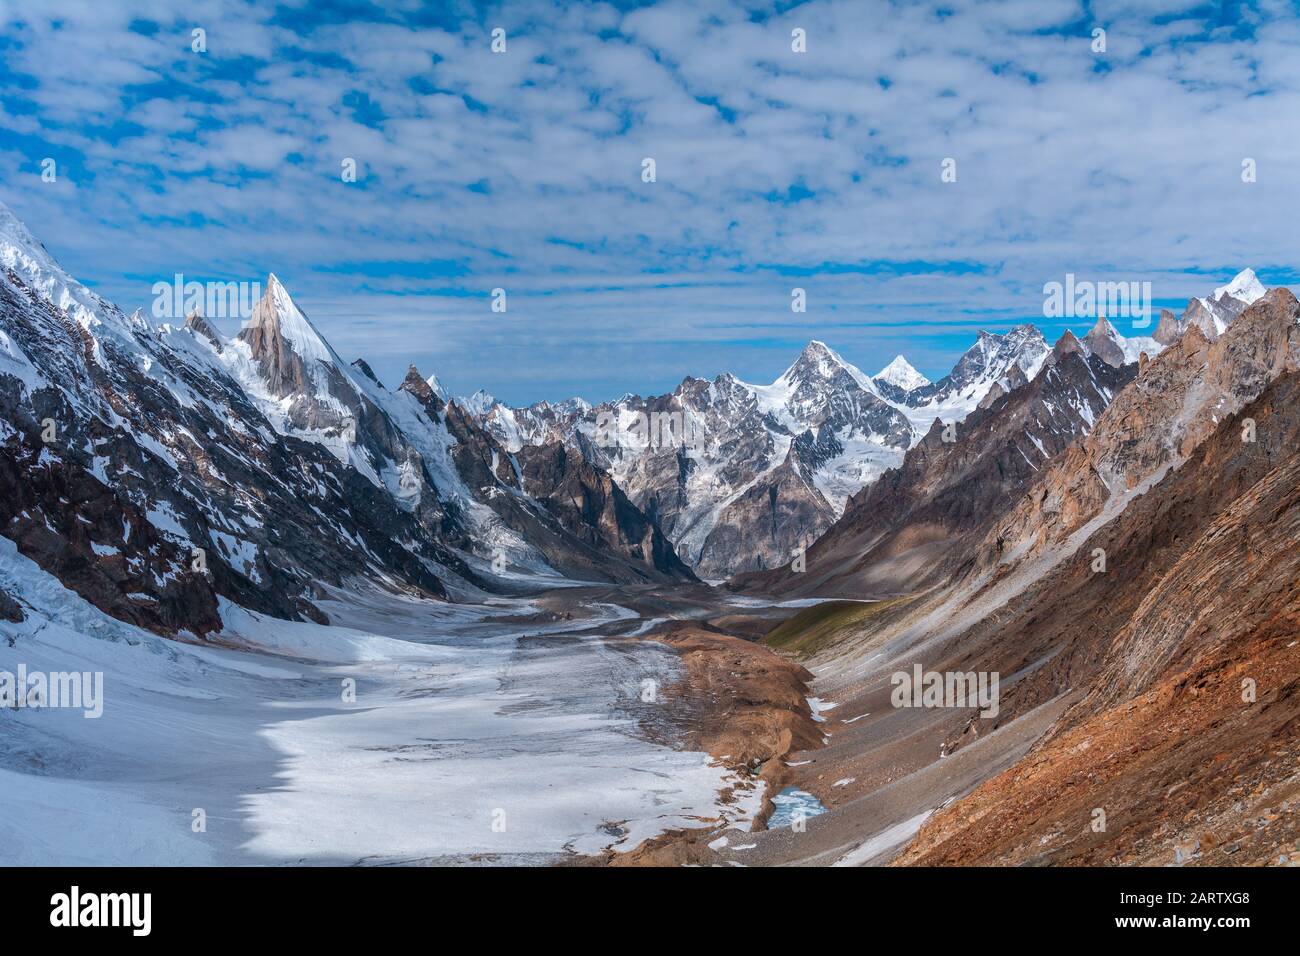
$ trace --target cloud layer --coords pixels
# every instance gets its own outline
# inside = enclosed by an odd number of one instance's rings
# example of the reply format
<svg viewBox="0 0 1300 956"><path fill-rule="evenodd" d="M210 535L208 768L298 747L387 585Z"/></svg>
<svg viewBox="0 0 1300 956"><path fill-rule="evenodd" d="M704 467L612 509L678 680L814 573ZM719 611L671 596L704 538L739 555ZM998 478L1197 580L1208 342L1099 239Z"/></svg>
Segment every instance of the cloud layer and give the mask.
<svg viewBox="0 0 1300 956"><path fill-rule="evenodd" d="M931 377L942 374L979 329L1036 320L1050 337L1066 326L1041 320L1042 284L1065 277L1151 280L1158 299L1172 303L1208 291L1248 264L1270 285L1295 279L1292 216L1300 197L1292 152L1300 137L1300 22L1286 3L1231 5L1229 14L1187 2L827 3L771 6L711 0L619 7L601 4L258 3L138 1L10 5L0 16L0 194L71 270L126 308L149 305L151 284L180 272L193 279L259 279L274 270L344 356L365 355L385 382L399 378L411 360L463 393L481 386L510 401L664 390L689 373L771 380L809 338L822 338L870 371L902 352ZM808 312L790 312L792 287L807 289ZM492 288L507 290L508 312L490 311ZM41 181L44 157L57 160L58 181ZM940 180L945 158L956 160L956 183ZM357 161L357 183L339 176L346 158ZM657 182L642 182L643 159L654 158ZM505 30L506 52L491 52L493 29ZM1244 159L1255 160L1257 182L1241 182ZM192 52L194 29L206 31L206 53ZM1106 30L1106 52L1093 52L1095 27ZM806 53L791 50L794 29L806 34Z"/></svg>

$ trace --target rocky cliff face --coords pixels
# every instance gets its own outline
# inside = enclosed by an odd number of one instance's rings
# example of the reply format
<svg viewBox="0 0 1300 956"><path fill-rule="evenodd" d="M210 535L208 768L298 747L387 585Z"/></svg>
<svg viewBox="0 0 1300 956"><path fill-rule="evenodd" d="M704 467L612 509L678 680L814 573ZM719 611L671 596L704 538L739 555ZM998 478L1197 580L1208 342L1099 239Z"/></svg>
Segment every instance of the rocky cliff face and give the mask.
<svg viewBox="0 0 1300 956"><path fill-rule="evenodd" d="M697 565L705 576L723 577L734 568L762 569L787 565L818 538L830 523L830 508L814 484L812 467L805 465L798 455L796 447L792 447L785 461L726 504L702 546Z"/></svg>
<svg viewBox="0 0 1300 956"><path fill-rule="evenodd" d="M1284 374L1237 414L1225 418L1184 463L1081 544L1080 559L1059 564L1038 583L952 642L949 653L978 647L969 666L1008 670L1027 660L1045 661L1005 696L1003 714L1010 720L1070 689L1082 696L1023 762L936 815L901 862L931 864L1275 863L1300 833L1283 822L1296 806L1295 762L1284 759L1300 742L1300 661L1293 645L1300 622L1300 550L1294 546L1300 531L1300 374ZM1088 826L1099 806L1113 823L1103 832ZM1243 422L1255 421L1255 441L1243 441ZM1107 568L1098 572L1094 563L1095 548L1107 555Z"/></svg>
<svg viewBox="0 0 1300 956"><path fill-rule="evenodd" d="M1122 509L1129 500L1182 461L1227 416L1235 413L1280 375L1295 368L1300 355L1300 308L1291 292L1279 288L1251 306L1212 344L1195 325L1143 369L1142 373L1099 418L1096 427L1049 468L1038 481L1034 494L1023 499L985 540L982 559L986 565L1025 560L1049 548L1065 546L1066 539L1089 523Z"/></svg>
<svg viewBox="0 0 1300 956"><path fill-rule="evenodd" d="M696 577L677 555L672 545L656 524L635 506L607 473L591 465L576 448L557 442L526 448L518 456L524 492L540 503L568 529L591 547L621 555L631 569L653 568L672 580L693 581ZM600 572L609 566L595 554L590 571ZM651 576L642 572L640 578L648 581Z"/></svg>

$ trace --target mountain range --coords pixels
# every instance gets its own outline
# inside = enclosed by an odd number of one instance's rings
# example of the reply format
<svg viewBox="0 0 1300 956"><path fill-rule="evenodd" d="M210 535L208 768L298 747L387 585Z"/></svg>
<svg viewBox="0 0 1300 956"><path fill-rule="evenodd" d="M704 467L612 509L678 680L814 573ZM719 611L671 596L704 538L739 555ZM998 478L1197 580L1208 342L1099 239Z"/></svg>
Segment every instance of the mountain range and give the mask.
<svg viewBox="0 0 1300 956"><path fill-rule="evenodd" d="M6 452L0 460L0 523L22 551L103 609L155 630L201 633L218 626L218 598L281 616L320 618L311 601L320 584L360 577L442 598L510 590L515 582L570 576L599 581L694 580L655 524L579 454L512 456L464 410L444 400L415 370L391 391L375 379L364 362L343 363L274 274L240 334L227 340L201 315L154 325L139 311L128 316L65 273L11 212L0 206L0 436Z"/></svg>
<svg viewBox="0 0 1300 956"><path fill-rule="evenodd" d="M1293 862L1297 829L1289 817L1300 782L1292 755L1300 735L1297 567L1300 497L1294 394L1300 386L1300 304L1287 289L1264 290L1245 272L1207 300L1194 298L1157 354L1119 365L1117 351L1097 346L1098 328L1081 342L1065 335L1034 380L969 415L952 443L933 432L906 453L902 465L851 499L842 516L808 552L805 568L741 575L729 585L753 593L877 598L870 613L841 609L801 637L819 689L854 719L827 725L835 741L819 754L817 779L805 782L833 807L877 808L905 780L913 801L873 819L894 838L854 858L927 865L1271 864ZM891 676L920 662L930 671L1001 674L1000 708L994 720L968 710L902 710L890 706ZM862 844L828 818L825 839ZM853 785L833 789L822 782L839 776Z"/></svg>
<svg viewBox="0 0 1300 956"><path fill-rule="evenodd" d="M850 497L895 465L935 420L960 422L993 390L1009 391L1033 377L1050 350L1033 326L1020 326L1004 334L982 333L947 376L931 384L900 355L876 376L868 376L822 342L813 340L778 380L766 386L746 383L727 372L710 381L688 376L672 393L644 398L635 394L593 407L579 399L513 409L477 394L469 403L485 426L514 452L532 445L560 442L578 447L613 476L636 504L656 519L685 561L706 578L724 578L734 573L781 566L819 537L840 515ZM626 432L634 423L666 415L689 424L695 439L690 448L679 442L635 442L601 439L598 426L603 417Z"/></svg>
<svg viewBox="0 0 1300 956"><path fill-rule="evenodd" d="M481 391L467 399L451 399L436 378L412 370L393 390L379 382L363 359L343 361L273 273L239 334L226 340L202 314L154 325L140 310L128 316L67 275L6 208L0 216L7 305L4 336L11 436L23 435L25 457L78 475L127 477L108 482L146 531L135 544L119 533L93 544L117 549L111 579L137 597L132 613L151 621L174 601L213 604L205 584L182 575L180 553L200 546L217 567L208 582L230 599L248 598L275 575L340 577L346 570L382 575L439 596L497 590L535 575L616 581L712 578L783 567L839 521L854 498L904 461L908 449L927 446L989 404L1023 389L1056 354L1029 324L998 334L982 332L945 377L931 383L900 355L872 377L815 339L771 385L747 384L728 372L709 380L689 377L670 393L591 405L579 398L512 409ZM1159 351L1192 325L1214 338L1263 290L1249 269L1205 299L1192 299L1181 319L1164 312L1154 338L1124 339L1104 317L1077 346L1114 390L1113 373ZM13 533L35 552L53 519L16 506ZM89 542L72 537L90 592L112 591ZM266 532L267 497L294 497L297 521ZM1023 456L1033 460L1081 429L1076 423L1055 426ZM625 440L641 424L664 418L691 432L689 445L667 428L641 441ZM279 613L309 612L308 587L300 581L274 604ZM36 443L37 423L52 416L66 440ZM144 555L157 535L173 563ZM280 570L289 549L306 562L293 573ZM1081 398L1085 424L1105 407Z"/></svg>
<svg viewBox="0 0 1300 956"><path fill-rule="evenodd" d="M1050 345L1031 324L980 335L947 375L931 383L901 355L870 376L815 339L772 384L688 377L668 394L509 407L484 392L460 400L413 366L401 382L382 384L364 360L342 360L274 273L237 336L224 337L202 313L162 322L117 308L66 273L7 207L0 206L0 533L20 557L115 620L180 641L201 642L244 614L326 625L340 588L461 604L598 583L730 636L739 628L808 666L781 672L838 705L830 718L781 683L781 732L764 752L764 780L796 782L830 808L799 848L763 843L773 862L1108 863L1222 858L1216 847L1234 845L1241 861L1267 861L1299 833L1250 823L1295 804L1300 675L1294 637L1300 626L1300 454L1300 305L1287 289L1266 290L1249 269L1176 315L1164 310L1152 335L1125 337L1104 317L1081 339L1068 332ZM965 710L891 707L891 676L921 663L930 670L1002 674L1002 698L993 721ZM37 605L21 575L0 574L0 620L20 623ZM742 612L766 599L800 610L773 630ZM1089 829L1089 814L1103 804L1115 828ZM731 694L715 686L696 710Z"/></svg>

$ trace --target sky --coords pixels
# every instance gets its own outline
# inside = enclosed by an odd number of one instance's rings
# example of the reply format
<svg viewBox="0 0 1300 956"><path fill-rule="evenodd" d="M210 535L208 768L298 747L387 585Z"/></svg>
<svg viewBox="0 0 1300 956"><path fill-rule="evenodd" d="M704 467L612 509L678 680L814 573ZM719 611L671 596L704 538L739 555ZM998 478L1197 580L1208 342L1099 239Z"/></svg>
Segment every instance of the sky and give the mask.
<svg viewBox="0 0 1300 956"><path fill-rule="evenodd" d="M816 337L871 374L901 353L932 379L943 375L978 333L1034 321L1052 341L1068 327L1082 336L1093 320L1043 318L1045 282L1151 281L1155 305L1178 310L1250 265L1267 285L1295 284L1300 196L1300 14L1293 3L1192 3L1185 0L1058 0L764 3L720 0L636 4L186 0L0 0L0 196L74 275L126 310L151 307L157 281L263 281L273 271L343 358L365 357L385 384L397 384L411 362L459 395L481 388L514 405L578 395L594 401L670 390L688 374L770 382ZM792 289L805 289L806 312L791 311ZM492 311L492 289L505 289L505 312Z"/></svg>

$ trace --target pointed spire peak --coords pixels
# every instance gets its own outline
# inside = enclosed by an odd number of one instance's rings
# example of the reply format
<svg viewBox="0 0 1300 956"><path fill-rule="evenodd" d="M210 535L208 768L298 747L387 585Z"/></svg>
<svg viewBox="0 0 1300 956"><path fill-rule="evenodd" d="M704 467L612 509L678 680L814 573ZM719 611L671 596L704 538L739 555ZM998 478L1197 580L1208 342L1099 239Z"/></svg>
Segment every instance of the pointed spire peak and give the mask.
<svg viewBox="0 0 1300 956"><path fill-rule="evenodd" d="M221 351L224 340L223 336L203 317L200 310L194 309L187 317L183 327L206 338L216 347L217 351Z"/></svg>
<svg viewBox="0 0 1300 956"><path fill-rule="evenodd" d="M352 362L352 366L356 368L368 379L383 389L383 386L369 365L364 359L359 357Z"/></svg>
<svg viewBox="0 0 1300 956"><path fill-rule="evenodd" d="M874 379L885 382L905 390L909 390L929 384L929 380L912 366L901 353L873 377Z"/></svg>
<svg viewBox="0 0 1300 956"><path fill-rule="evenodd" d="M273 308L273 312L282 316L289 311L299 311L289 291L274 273L269 273L263 288L263 295L260 301L270 304Z"/></svg>
<svg viewBox="0 0 1300 956"><path fill-rule="evenodd" d="M1082 353L1085 351L1081 343L1071 331L1067 329L1061 336L1055 344L1053 348L1053 352L1058 358L1070 353Z"/></svg>
<svg viewBox="0 0 1300 956"><path fill-rule="evenodd" d="M304 361L317 361L342 367L343 363L275 275L270 273L263 296L254 306L252 315L238 336L242 340L261 343L260 349L255 349L255 357L262 358L265 346L270 344L268 340L281 339Z"/></svg>
<svg viewBox="0 0 1300 956"><path fill-rule="evenodd" d="M1239 272L1227 285L1216 288L1212 296L1212 301L1216 301L1227 295L1249 305L1265 295L1267 291L1251 268L1246 268Z"/></svg>
<svg viewBox="0 0 1300 956"><path fill-rule="evenodd" d="M429 389L429 385L419 371L415 364L411 363L408 367L407 372L399 389L419 395L423 393Z"/></svg>
<svg viewBox="0 0 1300 956"><path fill-rule="evenodd" d="M1085 338L1102 337L1114 337L1117 333L1114 327L1104 315L1101 315Z"/></svg>
<svg viewBox="0 0 1300 956"><path fill-rule="evenodd" d="M408 367L407 374L399 387L399 391L408 393L417 399L430 413L441 413L447 404L445 395L438 384L436 377L432 376L427 380L422 376L415 364L411 363Z"/></svg>

